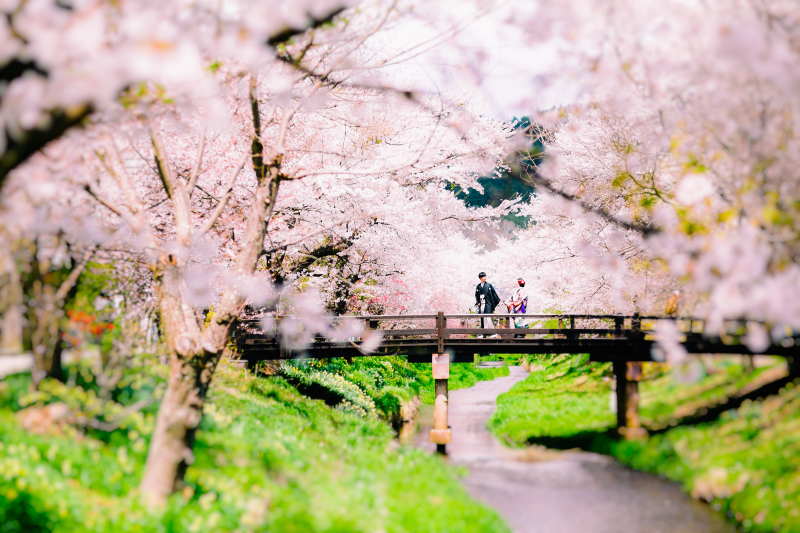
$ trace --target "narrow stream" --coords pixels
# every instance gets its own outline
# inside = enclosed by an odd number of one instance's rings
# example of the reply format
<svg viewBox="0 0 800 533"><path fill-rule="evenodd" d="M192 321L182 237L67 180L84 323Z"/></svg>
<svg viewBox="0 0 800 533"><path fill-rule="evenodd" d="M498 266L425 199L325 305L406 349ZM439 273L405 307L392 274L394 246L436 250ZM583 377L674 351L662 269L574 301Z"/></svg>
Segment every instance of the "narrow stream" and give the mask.
<svg viewBox="0 0 800 533"><path fill-rule="evenodd" d="M477 383L474 387L450 392L449 421L452 431L452 442L448 446L448 461L468 467L469 474L462 482L473 497L496 509L517 533L732 533L736 530L706 505L691 498L682 492L678 484L626 468L610 457L587 452L519 451L503 446L485 427L495 408L496 398L528 375L521 367L510 367L510 376ZM424 406L413 431L401 432L401 442L434 452L436 446L427 441L432 423L432 406Z"/></svg>

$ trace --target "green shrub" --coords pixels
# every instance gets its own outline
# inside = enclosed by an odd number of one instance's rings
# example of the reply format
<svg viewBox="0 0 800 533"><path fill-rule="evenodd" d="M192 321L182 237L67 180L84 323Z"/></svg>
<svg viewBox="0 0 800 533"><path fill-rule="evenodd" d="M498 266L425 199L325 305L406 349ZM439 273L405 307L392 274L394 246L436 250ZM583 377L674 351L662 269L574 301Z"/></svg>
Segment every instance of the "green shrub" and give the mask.
<svg viewBox="0 0 800 533"><path fill-rule="evenodd" d="M292 365L284 364L281 369L282 373L293 385L297 386L299 391L314 398L324 399L327 404L334 406L341 404L345 410L355 412L362 416L377 417L377 413L374 400L359 386L340 375L324 371L304 371Z"/></svg>
<svg viewBox="0 0 800 533"><path fill-rule="evenodd" d="M301 392L315 398L324 400L331 405L342 403L341 408L370 416L375 413L385 420L396 420L401 404L418 395L423 403L433 403L434 382L430 364L420 363L408 363L405 357L360 357L349 363L342 359L289 361L282 364L282 374L293 383L301 387ZM495 368L481 368L472 363L450 364L449 386L451 390L469 387L482 380L491 380L495 377L509 375L506 366ZM347 385L329 376L340 376ZM356 386L362 394L356 393L351 386Z"/></svg>

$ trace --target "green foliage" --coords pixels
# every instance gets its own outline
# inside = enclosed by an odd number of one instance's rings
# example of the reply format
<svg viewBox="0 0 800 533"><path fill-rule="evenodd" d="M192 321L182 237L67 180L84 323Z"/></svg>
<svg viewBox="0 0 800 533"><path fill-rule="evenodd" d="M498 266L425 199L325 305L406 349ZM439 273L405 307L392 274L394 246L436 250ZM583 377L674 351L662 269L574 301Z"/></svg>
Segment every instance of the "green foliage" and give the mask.
<svg viewBox="0 0 800 533"><path fill-rule="evenodd" d="M227 531L326 532L387 531L508 531L497 515L469 498L447 465L423 452L394 445L391 427L375 418L356 416L303 396L282 377L260 378L226 367L218 369L206 406L206 415L196 435L194 464L188 469L184 491L171 497L163 510L142 505L135 492L143 470L145 454L135 450L136 443L148 437L146 425L121 428L97 439L101 432L65 433L58 426L40 435L22 430L17 414L30 382L28 376L11 376L0 384L0 522L5 531L97 532L144 531L207 532ZM53 400L59 392L51 390L49 399L41 398L34 405ZM135 400L135 395L120 395L123 404ZM401 395L389 384L381 390Z"/></svg>
<svg viewBox="0 0 800 533"><path fill-rule="evenodd" d="M344 410L351 411L361 416L376 418L377 414L374 400L365 394L364 390L356 384L346 380L343 376L324 371L304 371L289 364L283 364L282 373L289 381L297 386L299 391L312 397L325 399L328 404L337 406Z"/></svg>
<svg viewBox="0 0 800 533"><path fill-rule="evenodd" d="M643 442L609 442L609 450L624 463L640 469L659 473L679 482L696 497L712 502L713 507L740 522L743 531L763 532L780 531L793 532L800 531L800 437L797 430L800 425L800 389L790 383L781 393L758 402L747 402L738 409L726 412L716 422L690 427L679 427Z"/></svg>
<svg viewBox="0 0 800 533"><path fill-rule="evenodd" d="M623 170L619 170L613 180L612 179L611 185L616 188L620 188L631 178L631 174L627 171Z"/></svg>
<svg viewBox="0 0 800 533"><path fill-rule="evenodd" d="M70 304L69 309L91 313L95 312L94 303L95 298L102 295L106 291L115 288L118 284L118 282L113 264L103 264L94 262L90 262L81 276L75 298Z"/></svg>
<svg viewBox="0 0 800 533"><path fill-rule="evenodd" d="M640 205L644 208L649 210L653 208L659 201L658 197L654 195L643 194L643 195L640 201Z"/></svg>
<svg viewBox="0 0 800 533"><path fill-rule="evenodd" d="M405 357L356 357L351 364L343 359L319 360L302 360L283 363L282 374L294 384L298 385L303 393L335 406L342 402L349 402L341 408L352 408L363 416L373 416L377 413L381 417L388 420L396 420L401 404L418 395L423 403L433 403L434 382L430 364L420 363L408 363ZM491 380L496 377L508 375L508 368L479 368L473 363L450 364L449 386L451 390L470 387L482 380Z"/></svg>
<svg viewBox="0 0 800 533"><path fill-rule="evenodd" d="M701 163L696 154L690 153L687 157L686 161L684 164L685 170L696 173L704 173L708 171L708 169L705 165Z"/></svg>

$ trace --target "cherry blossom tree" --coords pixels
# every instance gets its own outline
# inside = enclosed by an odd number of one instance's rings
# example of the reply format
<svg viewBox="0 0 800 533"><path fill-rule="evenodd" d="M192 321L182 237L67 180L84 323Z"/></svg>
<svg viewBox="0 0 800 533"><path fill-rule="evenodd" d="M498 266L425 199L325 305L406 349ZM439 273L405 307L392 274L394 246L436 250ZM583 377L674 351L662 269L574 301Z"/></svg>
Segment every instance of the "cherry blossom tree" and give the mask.
<svg viewBox="0 0 800 533"><path fill-rule="evenodd" d="M752 321L749 342L752 349L766 348L770 334L778 341L785 335L784 326L798 327L797 305L796 210L792 199L797 196L795 134L797 109L798 9L795 3L780 1L711 4L679 2L639 3L620 0L601 4L587 0L560 4L533 20L520 15L519 24L529 23L531 41L554 40L565 57L563 72L582 88L577 102L538 119L547 126L549 160L530 176L541 189L567 201L555 210L542 201L544 224L564 237L563 225L574 226L574 239L584 242L580 257L597 272L615 272L620 285L638 287L624 280L637 276L637 262L668 266L659 297L681 283L692 295L681 303L683 310L707 315L711 332L721 329L723 318L744 318L765 322L770 330Z"/></svg>
<svg viewBox="0 0 800 533"><path fill-rule="evenodd" d="M319 290L330 312L462 311L470 307L476 272L486 270L500 289L513 287L517 276L528 278L533 310L658 312L674 289L682 288L681 311L705 313L713 331L726 316L767 322L771 331L753 321L749 341L754 349L782 336L782 326L799 327L795 167L798 8L784 0L719 4L578 0L551 6L511 3L516 12L496 25L513 27L537 44L548 39L563 56L562 71L538 80L545 85L570 79L580 96L561 109L541 114L519 150L508 148L510 169L531 179L541 193L529 203L509 202L496 209L470 210L452 194L452 187L479 188L476 177L498 168L511 128L489 119L473 97L409 90L420 84L400 67L420 49L396 43L410 4L364 4L338 18L343 2L276 3L234 2L216 10L170 2L77 3L68 9L40 0L12 5L0 28L6 87L0 106L4 139L0 177L21 183L41 171L75 202L74 213L101 221L103 238L80 238L99 253L148 268L170 356L170 378L152 440L142 491L159 502L180 486L209 384L235 321L246 303L279 305L290 292ZM471 225L496 224L497 216L512 211L530 218L530 226L498 239L492 250L482 249L462 232ZM530 161L531 136L546 142L547 159ZM484 65L478 59L464 62L480 77ZM80 251L68 263L81 264Z"/></svg>
<svg viewBox="0 0 800 533"><path fill-rule="evenodd" d="M130 85L116 103L96 112L85 131L72 133L24 166L26 174L38 170L59 179L60 192L88 203L107 234L102 243L102 254L144 264L151 270L162 327L170 354L170 376L158 414L141 491L157 502L181 486L184 471L191 463L194 432L201 421L206 392L236 320L246 303L262 304L271 297L267 279L323 268L318 257L302 266L312 250L303 246L339 248L343 263L334 265L328 279L343 279L351 285L328 289L334 310L360 280L398 271L409 257L397 253L416 231L430 243L446 231L456 231L460 220L473 216L447 190L448 185L474 186L476 177L498 165L507 128L454 98L398 90L379 69L397 54L382 39L372 40L399 15L395 7L378 4L333 21L327 28L307 31L280 45L270 60L241 61L242 55L223 56L211 64L200 90L167 80ZM410 223L397 239L392 235L405 220ZM202 308L213 305L213 314L203 317Z"/></svg>
<svg viewBox="0 0 800 533"><path fill-rule="evenodd" d="M120 91L136 83L156 81L184 88L195 96L214 97L207 70L209 57L238 57L244 59L273 54L272 50L312 26L323 25L349 5L345 0L284 1L252 2L248 0L231 2L212 8L201 4L189 5L176 1L158 2L131 0L113 3L93 1L12 0L3 4L0 25L0 79L5 85L0 98L0 184L10 172L47 144L74 126L84 123L93 110L100 110L117 98Z"/></svg>
<svg viewBox="0 0 800 533"><path fill-rule="evenodd" d="M102 231L99 225L79 215L87 213L87 203L79 198L60 194L50 175L40 169L31 168L24 181L20 181L7 188L0 214L0 242L5 258L4 310L8 317L22 319L19 324L4 324L4 327L20 327L25 345L29 346L34 356L33 384L36 388L44 377L60 378L64 308L75 296L79 280L102 238Z"/></svg>

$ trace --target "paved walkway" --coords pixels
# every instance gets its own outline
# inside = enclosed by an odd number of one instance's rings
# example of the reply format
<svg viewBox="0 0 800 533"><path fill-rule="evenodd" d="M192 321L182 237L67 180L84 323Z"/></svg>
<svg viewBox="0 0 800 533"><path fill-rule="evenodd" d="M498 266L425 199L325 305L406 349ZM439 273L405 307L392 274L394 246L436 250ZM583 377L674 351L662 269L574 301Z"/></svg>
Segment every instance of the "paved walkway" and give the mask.
<svg viewBox="0 0 800 533"><path fill-rule="evenodd" d="M20 354L18 355L0 355L0 379L1 379L11 374L30 371L33 364L33 359L31 354Z"/></svg>
<svg viewBox="0 0 800 533"><path fill-rule="evenodd" d="M494 410L497 397L528 375L521 367L511 367L511 376L480 382L471 388L451 392L449 420L452 430L452 442L448 447L448 460L468 467L470 473L463 483L472 496L498 510L516 533L731 533L736 531L706 505L693 500L679 489L679 485L654 476L625 468L612 458L592 453L524 450L517 452L499 443L485 427ZM420 432L412 439L415 445L433 451L434 446L427 442L430 420L421 420Z"/></svg>

